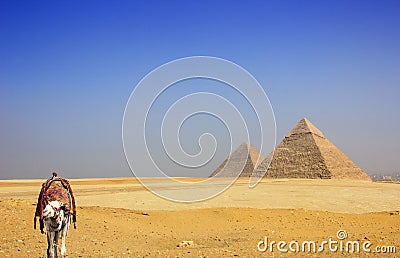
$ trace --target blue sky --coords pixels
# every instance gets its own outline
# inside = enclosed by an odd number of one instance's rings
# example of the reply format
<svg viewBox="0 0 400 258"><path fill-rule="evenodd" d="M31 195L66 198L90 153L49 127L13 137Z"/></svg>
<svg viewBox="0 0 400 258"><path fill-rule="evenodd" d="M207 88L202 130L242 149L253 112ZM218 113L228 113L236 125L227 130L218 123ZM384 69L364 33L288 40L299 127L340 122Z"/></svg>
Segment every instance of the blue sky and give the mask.
<svg viewBox="0 0 400 258"><path fill-rule="evenodd" d="M144 1L140 3L133 1L0 1L0 178L45 178L54 170L59 170L65 177L106 177L131 175L124 157L121 138L121 123L125 105L133 88L145 75L160 65L178 58L196 55L210 55L233 61L248 70L260 83L268 95L276 116L278 141L303 117L307 117L335 144L368 173L386 173L399 172L400 134L399 102L400 82L400 3L396 1L247 1L235 3L231 1Z"/></svg>

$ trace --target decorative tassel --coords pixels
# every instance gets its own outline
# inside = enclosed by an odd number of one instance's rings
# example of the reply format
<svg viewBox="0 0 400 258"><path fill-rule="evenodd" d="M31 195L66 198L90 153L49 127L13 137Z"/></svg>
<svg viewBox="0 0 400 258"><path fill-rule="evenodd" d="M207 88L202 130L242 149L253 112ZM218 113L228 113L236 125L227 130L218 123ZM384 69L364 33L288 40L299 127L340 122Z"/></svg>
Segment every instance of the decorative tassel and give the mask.
<svg viewBox="0 0 400 258"><path fill-rule="evenodd" d="M40 224L40 229L42 234L44 234L44 222L41 220L39 220Z"/></svg>

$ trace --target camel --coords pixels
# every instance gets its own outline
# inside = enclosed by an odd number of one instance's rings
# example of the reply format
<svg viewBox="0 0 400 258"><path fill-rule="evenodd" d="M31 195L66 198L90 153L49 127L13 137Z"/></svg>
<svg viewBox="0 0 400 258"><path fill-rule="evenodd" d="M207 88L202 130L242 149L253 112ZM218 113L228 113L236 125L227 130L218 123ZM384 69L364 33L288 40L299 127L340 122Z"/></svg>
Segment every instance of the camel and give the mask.
<svg viewBox="0 0 400 258"><path fill-rule="evenodd" d="M52 177L42 184L41 191L39 195L34 220L34 227L36 230L36 217L40 217L40 229L42 234L46 228L48 242L47 255L48 258L56 258L58 251L58 241L61 234L61 244L60 253L63 258L66 256L66 238L72 218L73 223L76 230L76 210L75 199L70 186L68 180L58 177L57 173L54 172Z"/></svg>
<svg viewBox="0 0 400 258"><path fill-rule="evenodd" d="M71 220L70 219L70 214L66 210L66 206L62 203L58 201L50 201L46 206L43 211L43 219L44 223L47 233L47 239L48 243L47 256L49 258L56 258L58 249L58 241L61 232L61 244L60 253L62 258L66 257L66 238L69 228Z"/></svg>

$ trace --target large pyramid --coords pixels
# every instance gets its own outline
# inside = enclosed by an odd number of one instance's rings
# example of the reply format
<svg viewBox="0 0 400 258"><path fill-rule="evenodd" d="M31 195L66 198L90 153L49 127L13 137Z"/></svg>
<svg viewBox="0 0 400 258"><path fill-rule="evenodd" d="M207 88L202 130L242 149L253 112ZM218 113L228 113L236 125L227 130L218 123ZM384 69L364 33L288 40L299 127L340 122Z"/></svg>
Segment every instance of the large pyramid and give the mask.
<svg viewBox="0 0 400 258"><path fill-rule="evenodd" d="M248 143L244 142L209 176L212 177L236 177L240 170L241 170L239 177L250 177L253 171L261 162L264 158L255 148ZM243 163L245 160L245 164Z"/></svg>
<svg viewBox="0 0 400 258"><path fill-rule="evenodd" d="M369 176L353 162L341 151L334 145L309 121L304 117L285 137L275 150L271 162L271 155L266 158L257 168L255 173L262 174L267 169L266 177L273 178L310 178L333 179L344 179L371 180Z"/></svg>

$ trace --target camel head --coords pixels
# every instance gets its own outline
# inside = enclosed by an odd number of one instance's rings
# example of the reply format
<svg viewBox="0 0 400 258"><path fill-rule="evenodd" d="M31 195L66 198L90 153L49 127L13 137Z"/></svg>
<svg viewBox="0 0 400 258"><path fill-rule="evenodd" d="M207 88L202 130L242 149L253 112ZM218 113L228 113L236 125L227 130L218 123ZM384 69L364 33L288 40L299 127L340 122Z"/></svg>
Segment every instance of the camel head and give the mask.
<svg viewBox="0 0 400 258"><path fill-rule="evenodd" d="M61 229L63 219L64 219L65 206L60 202L58 201L50 201L46 206L43 211L43 220L45 221L46 225L48 231L56 231Z"/></svg>

